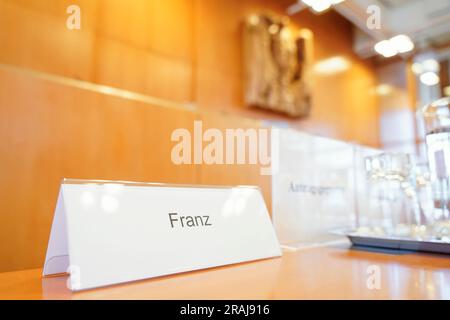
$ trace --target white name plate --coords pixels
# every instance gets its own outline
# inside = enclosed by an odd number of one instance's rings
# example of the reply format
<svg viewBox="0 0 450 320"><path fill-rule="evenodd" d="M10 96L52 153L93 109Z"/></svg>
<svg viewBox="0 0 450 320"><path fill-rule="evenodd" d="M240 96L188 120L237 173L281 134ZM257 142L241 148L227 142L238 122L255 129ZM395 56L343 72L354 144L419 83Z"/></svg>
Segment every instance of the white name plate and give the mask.
<svg viewBox="0 0 450 320"><path fill-rule="evenodd" d="M281 251L260 190L255 187L200 187L155 184L106 182L79 180L64 180L61 187L56 208L43 272L44 276L69 272L68 288L75 291L188 271L272 257L281 256Z"/></svg>

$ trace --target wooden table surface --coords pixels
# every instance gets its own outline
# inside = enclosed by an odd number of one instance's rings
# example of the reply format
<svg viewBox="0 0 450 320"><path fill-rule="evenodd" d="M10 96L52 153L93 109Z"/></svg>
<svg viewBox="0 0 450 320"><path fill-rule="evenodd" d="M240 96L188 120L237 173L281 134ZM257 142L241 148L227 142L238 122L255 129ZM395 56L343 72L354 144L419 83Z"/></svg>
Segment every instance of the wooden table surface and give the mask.
<svg viewBox="0 0 450 320"><path fill-rule="evenodd" d="M0 299L450 299L450 256L431 254L404 252L382 252L351 247L345 244L324 246L284 252L282 258L277 258L174 275L112 286L104 288L72 293L66 287L66 276L42 278L42 269L27 270L0 274ZM376 265L380 272L380 289L369 289L367 285L368 277L368 267Z"/></svg>

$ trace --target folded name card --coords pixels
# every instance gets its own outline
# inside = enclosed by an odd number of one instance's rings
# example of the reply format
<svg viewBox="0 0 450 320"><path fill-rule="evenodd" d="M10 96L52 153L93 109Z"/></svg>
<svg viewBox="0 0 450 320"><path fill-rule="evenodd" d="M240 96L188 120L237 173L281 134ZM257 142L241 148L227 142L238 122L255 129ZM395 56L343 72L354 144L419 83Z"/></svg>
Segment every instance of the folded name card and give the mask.
<svg viewBox="0 0 450 320"><path fill-rule="evenodd" d="M278 242L260 190L255 187L216 187L192 186L76 180L65 179L61 186L56 208L43 272L44 276L61 273L70 273L68 284L69 288L74 291L200 269L272 257L281 256Z"/></svg>

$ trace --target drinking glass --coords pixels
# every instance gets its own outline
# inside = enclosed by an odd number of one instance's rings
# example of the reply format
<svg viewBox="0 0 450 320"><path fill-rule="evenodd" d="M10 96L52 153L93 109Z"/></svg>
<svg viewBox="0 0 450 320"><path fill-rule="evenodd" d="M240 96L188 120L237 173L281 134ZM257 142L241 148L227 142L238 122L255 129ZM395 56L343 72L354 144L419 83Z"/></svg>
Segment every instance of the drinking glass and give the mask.
<svg viewBox="0 0 450 320"><path fill-rule="evenodd" d="M371 218L371 223L372 232L395 236L409 236L413 228L420 224L420 209L418 199L412 177L412 165L411 158L408 154L398 153L384 153L375 156L367 157L365 162L367 176L369 183L369 196L371 204L371 212L375 212Z"/></svg>

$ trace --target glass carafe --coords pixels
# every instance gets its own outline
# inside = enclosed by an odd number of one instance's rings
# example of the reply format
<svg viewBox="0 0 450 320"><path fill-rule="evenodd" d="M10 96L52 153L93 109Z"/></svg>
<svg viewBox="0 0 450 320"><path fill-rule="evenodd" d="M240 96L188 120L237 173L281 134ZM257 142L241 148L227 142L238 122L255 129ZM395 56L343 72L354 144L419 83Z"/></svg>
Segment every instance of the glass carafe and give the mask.
<svg viewBox="0 0 450 320"><path fill-rule="evenodd" d="M442 238L448 237L450 229L449 224L450 192L450 102L450 98L443 98L432 103L426 106L421 110L425 121L426 137L426 141L431 183L432 185L434 202L436 227L436 236Z"/></svg>

